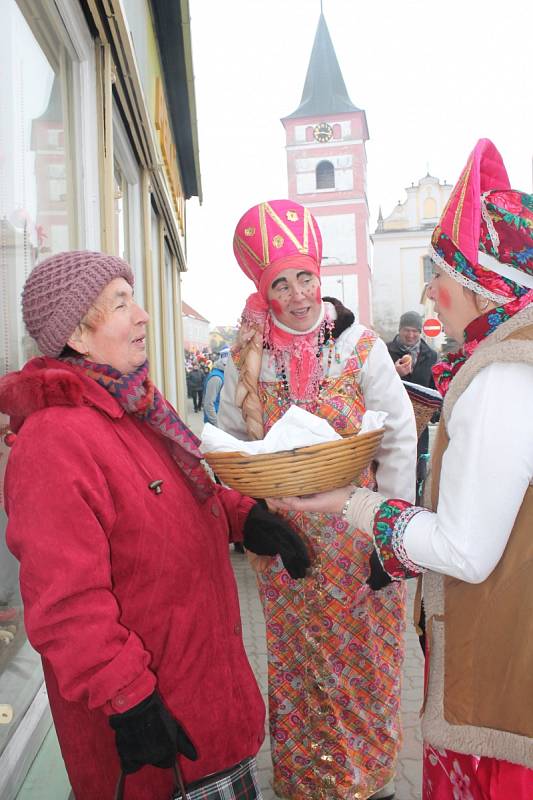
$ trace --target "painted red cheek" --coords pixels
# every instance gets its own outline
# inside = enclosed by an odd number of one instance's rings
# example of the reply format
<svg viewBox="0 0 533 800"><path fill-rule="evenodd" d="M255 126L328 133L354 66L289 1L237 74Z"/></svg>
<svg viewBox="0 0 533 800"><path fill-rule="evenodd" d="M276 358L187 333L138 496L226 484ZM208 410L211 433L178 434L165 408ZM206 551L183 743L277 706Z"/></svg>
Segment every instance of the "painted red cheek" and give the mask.
<svg viewBox="0 0 533 800"><path fill-rule="evenodd" d="M317 302L320 302L321 300L321 289L320 284L316 289L315 298Z"/></svg>
<svg viewBox="0 0 533 800"><path fill-rule="evenodd" d="M451 297L447 289L443 287L439 287L437 295L439 305L445 309L449 309L451 304Z"/></svg>
<svg viewBox="0 0 533 800"><path fill-rule="evenodd" d="M273 298L270 302L271 309L272 309L274 313L278 314L282 313L282 308L281 304L278 300L274 299Z"/></svg>

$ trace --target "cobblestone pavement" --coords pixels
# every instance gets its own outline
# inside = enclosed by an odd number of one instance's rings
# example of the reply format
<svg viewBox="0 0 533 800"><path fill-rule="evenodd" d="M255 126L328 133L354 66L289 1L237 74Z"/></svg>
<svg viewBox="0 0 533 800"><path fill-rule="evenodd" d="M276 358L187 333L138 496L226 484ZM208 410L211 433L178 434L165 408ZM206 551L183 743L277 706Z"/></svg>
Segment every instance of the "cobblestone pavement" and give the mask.
<svg viewBox="0 0 533 800"><path fill-rule="evenodd" d="M420 730L419 711L422 699L423 681L423 656L411 620L415 586L413 581L408 581L406 647L403 674L402 707L402 718L404 733L403 746L399 757L396 778L396 800L421 800L422 756L422 742ZM254 575L244 556L232 552L231 556L239 591L244 641L248 656L266 702L267 698L267 670L265 626ZM272 771L270 745L267 731L265 742L258 756L258 770L264 800L277 800L271 787ZM203 427L203 413L194 414L190 399L189 424L198 435Z"/></svg>
<svg viewBox="0 0 533 800"><path fill-rule="evenodd" d="M402 718L404 729L404 740L398 763L396 779L396 800L421 800L422 748L419 719L423 682L423 659L419 643L409 619L415 585L409 585L408 624L406 634L406 653L402 697ZM256 586L254 574L248 565L245 556L232 552L231 557L238 585L241 608L244 641L248 656L266 702L267 702L267 664L264 620ZM272 770L270 746L268 735L258 757L259 778L264 800L275 800L276 796L271 788Z"/></svg>

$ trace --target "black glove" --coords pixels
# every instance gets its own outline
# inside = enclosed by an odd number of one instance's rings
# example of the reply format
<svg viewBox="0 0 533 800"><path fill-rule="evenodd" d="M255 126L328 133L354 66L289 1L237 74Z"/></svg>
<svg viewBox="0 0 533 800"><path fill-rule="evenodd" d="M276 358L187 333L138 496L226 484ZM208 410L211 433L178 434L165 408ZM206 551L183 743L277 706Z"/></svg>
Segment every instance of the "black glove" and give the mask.
<svg viewBox="0 0 533 800"><path fill-rule="evenodd" d="M170 768L174 763L179 752L192 761L197 759L196 749L177 721L173 718L164 705L158 693L154 693L126 712L109 716L109 723L115 731L116 746L124 774L134 773L147 763L162 768Z"/></svg>
<svg viewBox="0 0 533 800"><path fill-rule="evenodd" d="M311 563L305 544L284 519L266 508L264 504L259 502L252 507L244 524L244 536L243 543L245 548L256 554L273 556L279 554L285 568L291 577L296 579L305 577L307 571Z"/></svg>
<svg viewBox="0 0 533 800"><path fill-rule="evenodd" d="M374 548L369 560L370 574L366 582L374 591L380 590L388 585L392 582L392 579L384 569L380 561L376 551Z"/></svg>

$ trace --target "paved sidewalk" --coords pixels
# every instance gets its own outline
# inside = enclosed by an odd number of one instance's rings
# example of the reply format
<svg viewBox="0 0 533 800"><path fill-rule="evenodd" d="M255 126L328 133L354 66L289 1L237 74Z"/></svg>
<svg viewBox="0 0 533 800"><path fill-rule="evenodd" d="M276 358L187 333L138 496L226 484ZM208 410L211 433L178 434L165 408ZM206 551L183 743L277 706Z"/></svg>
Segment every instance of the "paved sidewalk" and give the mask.
<svg viewBox="0 0 533 800"><path fill-rule="evenodd" d="M421 772L422 748L418 713L421 704L423 680L423 660L419 643L409 619L415 585L409 585L408 628L406 634L406 657L404 667L404 678L402 696L402 716L404 728L404 741L398 764L396 783L396 800L421 800ZM253 572L249 567L245 556L231 552L231 557L238 585L241 608L244 641L248 656L266 702L267 702L267 665L264 621ZM258 757L259 776L264 800L275 800L276 796L271 787L272 771L270 747L267 730L267 737Z"/></svg>

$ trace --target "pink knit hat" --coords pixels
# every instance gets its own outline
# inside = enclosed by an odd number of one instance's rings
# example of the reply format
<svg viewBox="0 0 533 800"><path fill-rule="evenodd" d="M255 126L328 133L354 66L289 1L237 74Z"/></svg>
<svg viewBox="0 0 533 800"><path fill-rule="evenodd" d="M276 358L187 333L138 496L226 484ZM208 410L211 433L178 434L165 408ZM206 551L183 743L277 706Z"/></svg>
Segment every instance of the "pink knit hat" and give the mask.
<svg viewBox="0 0 533 800"><path fill-rule="evenodd" d="M121 258L100 252L84 251L68 251L53 255L41 262L32 270L23 288L22 299L23 318L28 332L35 339L43 355L54 357L59 355L83 318L106 285L116 278L123 277L133 288L134 278L131 267Z"/></svg>

